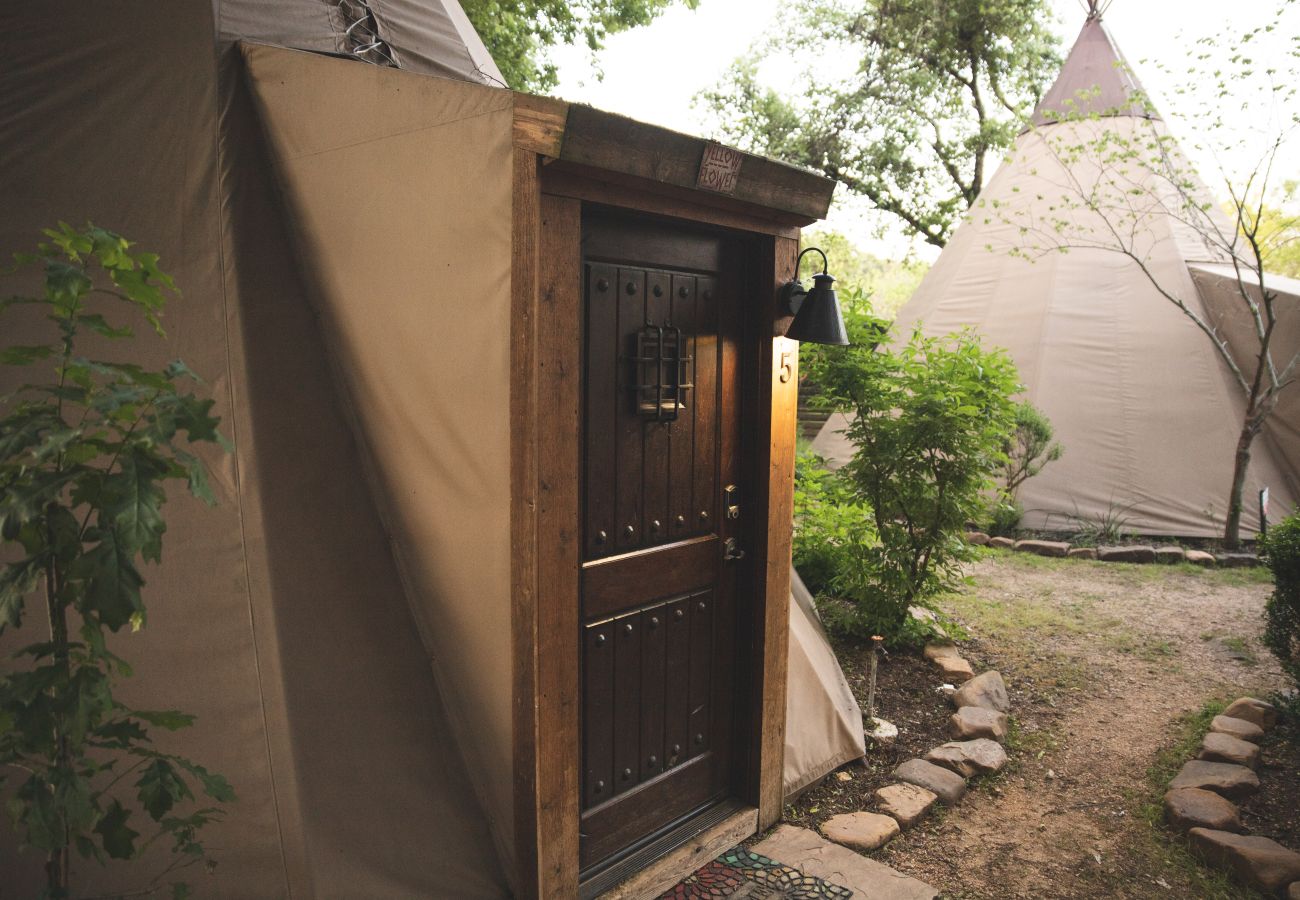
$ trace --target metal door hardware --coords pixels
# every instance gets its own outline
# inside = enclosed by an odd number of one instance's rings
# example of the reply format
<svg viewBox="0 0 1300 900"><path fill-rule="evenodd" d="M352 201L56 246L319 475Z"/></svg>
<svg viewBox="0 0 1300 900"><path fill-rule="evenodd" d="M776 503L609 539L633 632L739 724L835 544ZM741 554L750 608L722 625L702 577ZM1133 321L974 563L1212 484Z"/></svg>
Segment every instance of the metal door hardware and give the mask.
<svg viewBox="0 0 1300 900"><path fill-rule="evenodd" d="M723 557L724 561L737 561L745 558L745 551L738 546L738 541L734 538L727 538L723 543L724 553Z"/></svg>
<svg viewBox="0 0 1300 900"><path fill-rule="evenodd" d="M739 493L739 489L737 485L731 484L724 487L724 506L726 518L730 520L738 520L740 517L740 509L738 497Z"/></svg>

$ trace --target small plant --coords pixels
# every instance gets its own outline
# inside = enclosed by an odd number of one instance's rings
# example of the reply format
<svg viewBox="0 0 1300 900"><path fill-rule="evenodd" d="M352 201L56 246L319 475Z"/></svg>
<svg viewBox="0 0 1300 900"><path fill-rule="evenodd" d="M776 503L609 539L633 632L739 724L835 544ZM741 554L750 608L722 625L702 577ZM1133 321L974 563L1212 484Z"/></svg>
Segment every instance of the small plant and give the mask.
<svg viewBox="0 0 1300 900"><path fill-rule="evenodd" d="M827 405L856 414L846 430L856 454L841 471L854 501L870 510L875 532L860 528L846 536L848 552L831 583L831 593L849 602L848 608L828 616L859 637L902 635L912 629L911 607L931 604L935 596L958 585L962 564L975 556L964 538L966 523L982 514L985 495L995 487L993 477L1005 463L1004 447L1014 428L1014 405L1010 398L1020 388L1012 362L1003 352L984 352L976 335L966 331L942 340L927 338L918 331L896 349L879 346L889 331L886 322L852 309L846 319L852 346L810 354L807 369Z"/></svg>
<svg viewBox="0 0 1300 900"><path fill-rule="evenodd" d="M1275 581L1274 590L1265 607L1265 622L1264 643L1279 661L1289 676L1300 686L1300 514L1293 514L1268 530L1267 534L1260 537L1258 544L1261 556L1273 573Z"/></svg>
<svg viewBox="0 0 1300 900"><path fill-rule="evenodd" d="M1077 546L1099 546L1123 543L1131 534L1127 526L1129 522L1128 516L1135 504L1120 507L1111 499L1106 510L1091 517L1085 516L1079 512L1076 502L1075 507L1075 514L1071 517L1077 532L1072 542Z"/></svg>
<svg viewBox="0 0 1300 900"><path fill-rule="evenodd" d="M826 591L838 572L847 567L853 546L874 540L874 525L870 509L854 497L850 485L838 473L827 470L823 460L810 451L797 456L795 471L793 562L809 591L815 595Z"/></svg>
<svg viewBox="0 0 1300 900"><path fill-rule="evenodd" d="M1023 506L1017 501L1000 492L990 506L986 527L990 535L1008 537L1015 535L1019 528L1024 512Z"/></svg>
<svg viewBox="0 0 1300 900"><path fill-rule="evenodd" d="M1014 502L1021 486L1025 481L1039 474L1047 464L1060 459L1064 451L1059 443L1054 441L1054 428L1045 415L1028 401L1022 401L1015 406L1015 429L1004 446L1006 461L1002 467L1003 488L1007 496Z"/></svg>
<svg viewBox="0 0 1300 900"><path fill-rule="evenodd" d="M175 710L133 710L114 697L114 685L132 672L127 661L108 646L109 633L138 631L147 624L138 562L159 562L162 555L164 482L181 479L195 497L213 504L202 461L178 444L220 441L211 401L180 389L198 378L179 360L156 372L128 362L84 358L77 343L86 332L111 341L134 337L129 325L112 325L98 307L115 300L163 337L160 319L168 295L177 291L153 254L132 251L130 243L112 232L89 226L79 231L61 223L35 253L16 255L19 269L39 267L45 272L42 295L0 300L0 313L33 306L53 326L50 342L0 349L0 364L29 370L52 362L53 381L26 384L0 403L0 631L22 631L31 608L47 631L13 655L11 670L0 678L0 765L10 772L8 812L23 847L45 855L46 897L69 897L73 855L100 863L136 859L158 841L171 844L172 862L138 893L154 893L172 873L205 860L199 830L222 815L216 806L185 810L198 787L214 802L234 799L227 780L187 759L155 749L148 728L176 730L192 724L194 717ZM185 883L173 882L173 897L187 894ZM134 820L136 803L148 821Z"/></svg>

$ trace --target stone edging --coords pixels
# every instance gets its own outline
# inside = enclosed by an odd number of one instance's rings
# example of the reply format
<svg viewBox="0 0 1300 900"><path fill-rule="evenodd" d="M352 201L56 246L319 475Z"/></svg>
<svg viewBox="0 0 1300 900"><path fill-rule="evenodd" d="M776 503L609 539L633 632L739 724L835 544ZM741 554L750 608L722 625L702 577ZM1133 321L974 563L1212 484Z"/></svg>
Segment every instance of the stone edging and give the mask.
<svg viewBox="0 0 1300 900"><path fill-rule="evenodd" d="M981 532L967 532L965 538L970 544L1031 553L1047 557L1095 560L1106 562L1149 563L1173 564L1187 562L1209 568L1217 567L1228 568L1259 566L1260 562L1256 554L1241 552L1226 552L1215 555L1201 550L1188 550L1176 545L1133 545L1090 547L1075 547L1067 542L1031 539L1019 540L1003 537L993 537Z"/></svg>
<svg viewBox="0 0 1300 900"><path fill-rule="evenodd" d="M944 685L956 709L948 724L953 740L929 751L924 758L909 759L892 772L897 782L875 790L877 812L863 811L836 815L821 823L820 830L829 839L859 851L874 851L923 818L937 802L953 808L963 800L969 778L999 772L1008 761L1004 748L1010 704L1005 684L999 672L990 670L977 676L951 643L926 645L925 655L948 680L962 686Z"/></svg>
<svg viewBox="0 0 1300 900"><path fill-rule="evenodd" d="M1186 834L1194 851L1212 865L1229 870L1241 880L1264 893L1294 900L1300 900L1300 854L1264 837L1246 835L1235 802L1257 793L1260 783L1256 772L1261 752L1256 742L1276 724L1277 712L1271 704L1245 696L1233 702L1213 720L1196 759L1188 761L1170 783L1164 798L1165 820L1170 827Z"/></svg>

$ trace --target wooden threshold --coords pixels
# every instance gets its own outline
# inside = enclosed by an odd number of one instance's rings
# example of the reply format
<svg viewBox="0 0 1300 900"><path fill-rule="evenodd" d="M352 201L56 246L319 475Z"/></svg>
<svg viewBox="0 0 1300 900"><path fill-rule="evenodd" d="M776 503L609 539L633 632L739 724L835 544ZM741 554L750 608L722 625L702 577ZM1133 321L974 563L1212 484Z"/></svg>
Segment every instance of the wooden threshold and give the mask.
<svg viewBox="0 0 1300 900"><path fill-rule="evenodd" d="M675 847L654 858L655 844L645 849L652 860L626 879L602 892L596 884L596 878L583 885L582 898L595 897L599 900L651 900L728 849L758 832L758 810L754 807L733 803L719 811L722 815L721 821L707 820L708 812L696 818L700 831L691 836L689 830L691 823L667 836L664 843ZM686 831L685 840L679 831Z"/></svg>

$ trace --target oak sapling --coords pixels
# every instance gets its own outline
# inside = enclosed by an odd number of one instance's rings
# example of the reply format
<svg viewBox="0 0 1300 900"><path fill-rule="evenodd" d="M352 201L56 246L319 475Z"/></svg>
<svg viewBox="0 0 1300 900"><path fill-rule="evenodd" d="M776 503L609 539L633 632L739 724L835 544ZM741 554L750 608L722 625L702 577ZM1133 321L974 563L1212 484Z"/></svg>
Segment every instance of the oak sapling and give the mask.
<svg viewBox="0 0 1300 900"><path fill-rule="evenodd" d="M38 295L0 298L0 335L15 332L4 320L26 312L25 322L48 322L48 342L0 347L0 364L28 382L0 399L0 580L0 632L31 633L0 674L0 776L10 795L7 811L22 850L43 854L47 897L68 898L73 879L73 856L105 866L112 860L137 860L156 844L170 845L171 855L158 872L142 878L139 894L168 890L176 898L189 893L180 870L208 862L199 834L204 826L222 817L220 804L235 799L226 778L154 745L149 729L179 730L193 724L195 717L177 710L135 710L116 698L115 689L132 671L124 653L131 633L147 626L141 564L160 562L166 525L162 513L166 481L179 480L202 502L214 504L203 461L189 448L192 444L223 443L212 403L186 389L200 379L179 359L156 371L135 363L85 357L78 350L83 338L94 334L96 343L134 339L128 320L146 322L159 339L165 337L161 320L167 300L179 293L154 254L138 251L118 234L89 225L79 229L61 223L33 253L16 254L11 276L39 269L45 280Z"/></svg>

